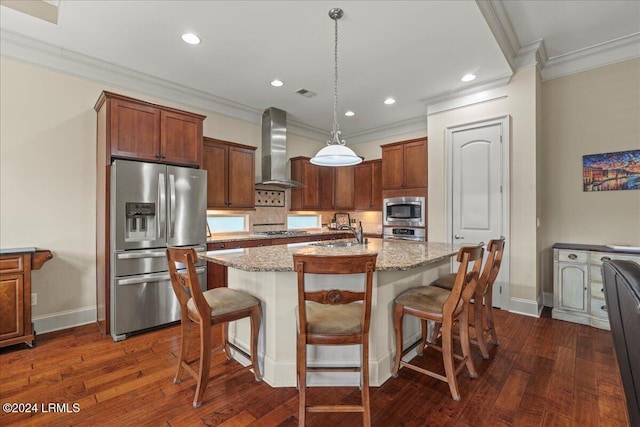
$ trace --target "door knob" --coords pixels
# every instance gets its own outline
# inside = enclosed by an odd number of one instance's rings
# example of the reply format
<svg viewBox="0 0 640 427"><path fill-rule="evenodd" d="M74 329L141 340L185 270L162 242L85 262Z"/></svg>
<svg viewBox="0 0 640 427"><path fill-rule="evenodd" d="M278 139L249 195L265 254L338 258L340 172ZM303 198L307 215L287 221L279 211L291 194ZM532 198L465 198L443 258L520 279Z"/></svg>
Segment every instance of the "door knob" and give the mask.
<svg viewBox="0 0 640 427"><path fill-rule="evenodd" d="M454 234L454 238L457 239L464 239L464 237L462 236L460 236L456 234L455 236Z"/></svg>

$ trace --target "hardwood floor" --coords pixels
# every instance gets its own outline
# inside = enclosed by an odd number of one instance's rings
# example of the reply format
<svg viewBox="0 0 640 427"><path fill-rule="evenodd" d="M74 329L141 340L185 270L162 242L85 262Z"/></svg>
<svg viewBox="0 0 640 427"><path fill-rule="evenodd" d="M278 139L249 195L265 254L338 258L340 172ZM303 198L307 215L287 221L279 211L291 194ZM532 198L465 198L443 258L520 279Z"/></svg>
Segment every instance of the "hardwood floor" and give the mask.
<svg viewBox="0 0 640 427"><path fill-rule="evenodd" d="M263 383L256 383L249 371L219 353L214 354L210 380L201 408L192 409L195 381L186 376L181 384L173 384L179 344L178 327L172 327L132 337L118 343L100 336L95 325L86 326L38 336L36 348L13 347L0 349L0 399L2 403L36 403L40 412L29 414L0 414L0 425L108 425L112 426L139 425L189 426L193 425L252 426L297 426L297 392L295 388L274 389ZM491 360L483 360L477 347L471 347L479 378L472 380L463 374L459 375L462 400L456 403L450 397L447 384L406 369L380 387L371 387L371 402L373 425L378 426L580 426L628 426L624 397L610 333L586 326L550 319L548 310L538 319L496 310L495 315L500 347L490 346ZM354 388L309 388L308 399L314 402L359 402L359 391ZM308 426L353 426L361 424L361 414L308 414ZM441 365L440 353L427 351L419 362L432 368ZM56 412L48 403L69 405L56 407L67 412Z"/></svg>

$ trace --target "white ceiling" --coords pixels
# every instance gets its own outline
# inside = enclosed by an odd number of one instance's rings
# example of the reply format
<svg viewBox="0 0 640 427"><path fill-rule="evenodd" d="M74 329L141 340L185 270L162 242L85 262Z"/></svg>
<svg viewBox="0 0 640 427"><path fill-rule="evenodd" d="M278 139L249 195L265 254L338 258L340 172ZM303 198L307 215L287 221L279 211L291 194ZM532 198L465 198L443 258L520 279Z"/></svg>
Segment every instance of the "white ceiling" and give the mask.
<svg viewBox="0 0 640 427"><path fill-rule="evenodd" d="M609 51L626 42L623 58L640 55L640 1L387 1L129 1L60 1L51 3L59 7L57 25L5 6L0 8L1 54L78 74L133 91L160 98L169 96L178 102L257 122L263 109L273 106L287 111L290 123L318 138L326 138L332 126L334 22L326 14L333 7L341 7L346 14L339 22L339 120L343 135L357 142L389 129L425 128L428 104L478 88L505 83L511 75L523 48L543 39L542 56L551 66L557 58L563 59L563 69L555 74L567 74L566 60L582 51L580 69L602 64L584 64L584 52L603 44ZM203 42L195 47L183 43L179 36L186 31L199 34ZM311 99L293 92L302 87L318 94ZM468 72L479 76L473 83L463 83L459 79ZM275 88L268 84L274 77L285 81L285 87ZM599 62L614 62L622 58L603 56L600 49ZM397 98L397 104L387 107L382 101L389 96ZM356 112L354 117L343 116L347 108Z"/></svg>

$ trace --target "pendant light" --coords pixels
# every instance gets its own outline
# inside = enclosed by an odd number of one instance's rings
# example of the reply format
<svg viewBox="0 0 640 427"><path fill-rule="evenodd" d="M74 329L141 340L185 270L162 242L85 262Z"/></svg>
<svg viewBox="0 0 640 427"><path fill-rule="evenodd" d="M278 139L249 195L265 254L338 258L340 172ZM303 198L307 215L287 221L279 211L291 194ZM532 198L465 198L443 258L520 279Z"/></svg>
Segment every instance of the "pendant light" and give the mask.
<svg viewBox="0 0 640 427"><path fill-rule="evenodd" d="M333 108L334 120L333 129L331 133L332 139L327 142L327 146L323 148L310 160L312 164L323 166L349 166L358 164L362 162L362 158L358 156L346 145L345 141L340 139L341 134L337 118L338 86L338 21L343 15L343 10L339 8L332 8L329 12L329 17L335 21L335 52L334 56L335 64L334 93L334 103Z"/></svg>

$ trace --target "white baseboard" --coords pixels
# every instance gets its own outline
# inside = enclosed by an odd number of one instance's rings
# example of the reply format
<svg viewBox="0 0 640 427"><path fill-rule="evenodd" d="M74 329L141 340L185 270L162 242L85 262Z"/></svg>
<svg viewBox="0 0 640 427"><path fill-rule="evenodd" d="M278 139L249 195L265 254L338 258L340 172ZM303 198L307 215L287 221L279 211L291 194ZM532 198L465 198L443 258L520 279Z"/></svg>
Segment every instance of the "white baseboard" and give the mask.
<svg viewBox="0 0 640 427"><path fill-rule="evenodd" d="M70 328L77 326L93 323L97 321L97 315L96 306L92 306L79 309L69 310L52 314L33 317L34 328L37 334L41 334Z"/></svg>
<svg viewBox="0 0 640 427"><path fill-rule="evenodd" d="M509 312L521 314L534 317L540 317L540 313L542 309L542 305L537 303L537 301L518 298L514 298L510 298Z"/></svg>

